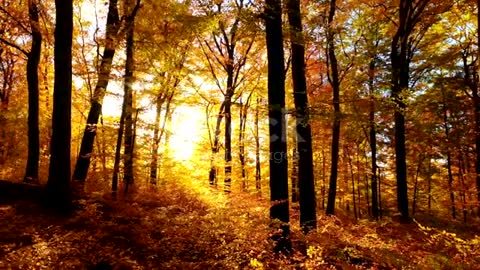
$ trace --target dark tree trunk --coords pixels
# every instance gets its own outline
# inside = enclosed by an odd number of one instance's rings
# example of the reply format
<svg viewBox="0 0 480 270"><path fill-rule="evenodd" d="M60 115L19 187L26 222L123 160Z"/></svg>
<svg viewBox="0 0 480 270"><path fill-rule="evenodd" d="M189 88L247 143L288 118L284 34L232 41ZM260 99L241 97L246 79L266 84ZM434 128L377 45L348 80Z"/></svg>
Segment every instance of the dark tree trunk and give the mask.
<svg viewBox="0 0 480 270"><path fill-rule="evenodd" d="M234 59L234 52L235 48L233 43L228 49L229 60L226 66L227 76L227 89L224 101L225 107L224 106L225 124L225 168L224 193L231 193L231 180L232 168L231 133L232 133L231 122L232 121L231 110L232 99L234 92L234 87L233 83L234 77L234 68L233 64L235 60Z"/></svg>
<svg viewBox="0 0 480 270"><path fill-rule="evenodd" d="M477 81L477 88L475 92L474 98L475 120L475 144L476 148L475 152L476 156L475 166L476 178L477 198L478 210L477 214L480 216L480 100L479 91L480 83ZM477 32L478 44L480 44L480 27L477 27ZM480 25L480 13L478 13L477 18L477 25ZM480 0L477 0L477 11L480 11ZM477 46L478 51L477 56L477 60L480 56L480 46ZM477 74L480 74L480 64L477 63L478 67Z"/></svg>
<svg viewBox="0 0 480 270"><path fill-rule="evenodd" d="M325 152L326 151L322 150L322 181L321 194L322 198L321 209L324 210L325 210L326 189L326 159Z"/></svg>
<svg viewBox="0 0 480 270"><path fill-rule="evenodd" d="M347 156L348 164L350 168L351 177L352 189L352 195L353 207L354 215L355 219L358 219L357 210L356 194L355 187L355 179L353 169L352 159L349 151L347 145L345 148L345 155ZM358 186L357 187L358 189Z"/></svg>
<svg viewBox="0 0 480 270"><path fill-rule="evenodd" d="M369 123L370 128L369 135L371 155L371 174L372 206L372 214L375 219L379 218L378 200L377 189L377 148L376 133L375 114L376 110L375 105L374 84L375 64L375 59L372 59L369 65L369 74L368 72L369 79L368 83L369 87L370 100Z"/></svg>
<svg viewBox="0 0 480 270"><path fill-rule="evenodd" d="M160 126L161 118L162 107L166 97L163 93L159 93L156 99L156 116L154 124L154 130L152 142L152 153L150 167L150 183L155 186L157 183L158 157L158 150L160 142L162 136L161 134L165 130L160 130ZM165 114L165 122L167 118L167 111Z"/></svg>
<svg viewBox="0 0 480 270"><path fill-rule="evenodd" d="M448 185L450 196L451 209L452 219L456 219L455 196L453 188L453 181L452 164L452 160L450 146L450 129L448 119L448 111L445 94L444 91L445 91L442 87L441 89L442 93L443 109L443 119L444 123L443 123L445 130L446 142L447 162L446 167L447 165L448 179Z"/></svg>
<svg viewBox="0 0 480 270"><path fill-rule="evenodd" d="M427 204L429 213L431 213L431 209L432 193L431 195L432 187L432 179L431 166L432 162L431 161L431 157L429 157L428 160L428 172L427 177L428 193Z"/></svg>
<svg viewBox="0 0 480 270"><path fill-rule="evenodd" d="M72 48L73 26L73 0L55 0L56 13L55 40L54 52L55 62L54 67L55 71L54 92L52 123L52 135L51 152L49 170L49 178L47 184L47 198L52 206L65 210L70 208L70 172L71 122L71 100L72 78Z"/></svg>
<svg viewBox="0 0 480 270"><path fill-rule="evenodd" d="M459 153L459 178L460 178L462 193L461 191L462 205L463 218L465 225L467 222L467 207L466 192L467 188L465 182L465 177L466 170L463 158L463 152Z"/></svg>
<svg viewBox="0 0 480 270"><path fill-rule="evenodd" d="M163 101L162 101L160 96L157 97L156 108L156 115L154 125L154 130L152 142L152 150L150 166L150 184L155 185L157 184L157 180L158 160L158 152L160 141L160 126L162 106Z"/></svg>
<svg viewBox="0 0 480 270"><path fill-rule="evenodd" d="M410 218L408 208L408 196L407 173L406 157L405 134L405 113L406 105L404 102L404 95L409 88L410 72L410 67L412 42L417 42L420 40L415 40L411 35L420 20L422 14L430 0L420 0L416 1L404 0L400 0L399 7L399 22L396 24L397 28L395 34L392 39L390 56L391 64L391 90L392 96L395 106L395 111L394 115L395 121L395 145L396 167L397 191L397 205L403 222L409 222Z"/></svg>
<svg viewBox="0 0 480 270"><path fill-rule="evenodd" d="M231 181L232 165L231 142L231 98L233 97L228 94L225 97L225 153L225 168L224 193L231 193Z"/></svg>
<svg viewBox="0 0 480 270"><path fill-rule="evenodd" d="M282 24L281 13L282 15L282 4L280 0L265 0L266 43L267 47L268 71L269 132L270 138L270 185L271 197L270 217L272 221L273 231L272 239L275 243L275 252L291 252L291 243L289 237L289 207L288 184L288 173L287 148L286 131L285 84Z"/></svg>
<svg viewBox="0 0 480 270"><path fill-rule="evenodd" d="M257 103L255 111L255 161L256 165L255 170L255 177L256 189L257 193L261 194L261 169L260 152L260 148L259 127L259 106L260 98L259 100L258 96L256 101Z"/></svg>
<svg viewBox="0 0 480 270"><path fill-rule="evenodd" d="M423 162L424 158L423 154L420 158L417 168L414 181L413 197L412 208L412 216L414 216L416 212L417 197L418 191L418 180L421 169L421 166Z"/></svg>
<svg viewBox="0 0 480 270"><path fill-rule="evenodd" d="M106 26L106 34L105 45L98 73L98 79L91 102L91 106L89 112L86 125L82 139L80 150L77 160L73 175L73 180L77 182L76 187L79 191L83 191L84 183L86 179L91 158L97 129L97 125L102 109L103 98L104 98L109 81L113 58L115 53L115 49L117 45L117 38L120 25L118 10L118 0L109 0L109 5Z"/></svg>
<svg viewBox="0 0 480 270"><path fill-rule="evenodd" d="M240 122L239 135L239 159L241 167L242 189L247 191L248 187L246 172L246 166L245 143L245 134L247 121L248 111L250 104L250 100L253 93L254 92L251 92L248 97L244 105L242 101L240 101L240 110L239 108L240 114L239 118Z"/></svg>
<svg viewBox="0 0 480 270"><path fill-rule="evenodd" d="M215 129L213 147L212 145L211 161L211 165L209 173L209 182L212 187L216 187L217 185L217 179L218 169L216 165L216 158L218 154L220 147L219 147L221 128L221 123L223 119L224 115L225 102L223 102L219 110L219 114L217 115L217 119Z"/></svg>
<svg viewBox="0 0 480 270"><path fill-rule="evenodd" d="M382 178L380 168L378 171L378 194L379 212L379 217L381 218L383 215L382 199L382 195L381 184Z"/></svg>
<svg viewBox="0 0 480 270"><path fill-rule="evenodd" d="M30 25L32 33L31 34L32 39L30 51L27 56L27 65L26 69L28 89L28 156L24 181L27 182L38 182L39 152L39 88L38 84L39 80L38 75L38 70L41 54L42 35L39 28L39 8L35 0L29 0L28 4Z"/></svg>
<svg viewBox="0 0 480 270"><path fill-rule="evenodd" d="M287 5L288 19L290 27L290 37L292 52L291 58L293 87L293 93L295 106L296 128L296 139L298 155L298 177L300 209L300 224L304 232L307 233L311 230L316 228L316 200L315 183L313 169L312 137L311 132L307 87L305 73L305 48L301 18L300 5L300 0L287 0Z"/></svg>
<svg viewBox="0 0 480 270"><path fill-rule="evenodd" d="M337 184L338 165L339 153L340 127L341 116L340 105L340 84L337 59L335 53L334 35L333 24L336 8L336 0L330 0L330 7L328 19L327 43L329 74L328 78L333 90L333 97L334 117L332 131L331 163L331 169L327 204L326 215L334 215Z"/></svg>
<svg viewBox="0 0 480 270"><path fill-rule="evenodd" d="M125 110L125 128L124 151L124 170L125 192L126 194L130 186L133 185L134 180L133 167L134 142L133 115L133 98L134 68L134 34L135 16L129 16L126 22L126 59L125 66L124 89L124 97L126 105ZM126 2L128 14L133 12L133 0L127 0Z"/></svg>
<svg viewBox="0 0 480 270"><path fill-rule="evenodd" d="M123 138L124 129L125 115L126 103L125 96L123 101L122 108L122 113L121 113L119 126L117 138L115 154L112 181L112 198L116 198L117 193L118 189L118 177L120 164L121 154L121 149Z"/></svg>
<svg viewBox="0 0 480 270"><path fill-rule="evenodd" d="M299 174L298 167L298 152L296 139L296 135L295 134L293 144L295 145L292 152L292 163L290 175L291 175L291 197L292 203L300 202L299 201L299 195L298 178Z"/></svg>

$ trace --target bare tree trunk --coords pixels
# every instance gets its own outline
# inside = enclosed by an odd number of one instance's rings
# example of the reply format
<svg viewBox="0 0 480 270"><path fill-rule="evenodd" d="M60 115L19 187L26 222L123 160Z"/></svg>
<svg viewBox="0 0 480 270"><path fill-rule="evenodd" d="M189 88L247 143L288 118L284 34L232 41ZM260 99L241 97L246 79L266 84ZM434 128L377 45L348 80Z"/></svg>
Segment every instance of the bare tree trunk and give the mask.
<svg viewBox="0 0 480 270"><path fill-rule="evenodd" d="M448 110L447 106L446 99L443 87L441 87L442 94L443 110L443 123L445 130L446 141L447 163L448 181L448 185L450 196L451 209L452 219L456 219L455 196L453 188L453 181L452 164L452 160L450 146L450 129L448 119Z"/></svg>
<svg viewBox="0 0 480 270"><path fill-rule="evenodd" d="M322 181L321 194L322 199L321 208L323 210L325 210L326 189L326 159L325 152L326 151L322 150Z"/></svg>
<svg viewBox="0 0 480 270"><path fill-rule="evenodd" d="M261 171L260 152L260 148L259 127L259 106L260 100L258 96L257 95L257 100L255 112L255 159L256 165L255 170L255 174L256 190L258 194L261 194Z"/></svg>
<svg viewBox="0 0 480 270"><path fill-rule="evenodd" d="M241 165L241 169L242 185L243 190L247 190L248 186L246 174L246 162L245 157L246 159L245 150L245 134L247 121L248 111L250 104L250 100L253 93L253 90L249 95L244 105L241 100L240 103L240 114L239 121L240 119L239 138L239 160Z"/></svg>
<svg viewBox="0 0 480 270"><path fill-rule="evenodd" d="M212 148L211 159L211 165L209 173L209 182L212 187L216 187L217 185L217 181L218 169L216 165L216 158L218 154L220 148L219 145L221 129L221 123L224 116L224 112L225 104L224 101L221 105L217 118L214 136L214 140Z"/></svg>
<svg viewBox="0 0 480 270"><path fill-rule="evenodd" d="M370 101L369 122L370 130L369 135L371 155L371 174L372 206L372 214L375 219L379 219L379 206L377 188L377 148L376 133L375 114L376 110L375 105L374 85L375 63L375 59L372 59L369 64L369 71L368 73L369 79L368 83L369 87Z"/></svg>
<svg viewBox="0 0 480 270"><path fill-rule="evenodd" d="M155 122L153 139L152 148L152 154L150 166L150 183L156 186L157 182L158 158L158 151L159 145L165 131L165 127L171 112L170 111L171 102L175 92L171 92L169 95L162 98L161 96L157 97L156 112L156 118ZM166 101L166 105L162 127L160 129L161 116L162 106Z"/></svg>
<svg viewBox="0 0 480 270"><path fill-rule="evenodd" d="M462 151L459 155L459 176L461 183L462 193L461 191L462 203L462 209L464 222L466 225L467 221L467 215L466 190L467 188L465 184L465 165L463 159L463 153Z"/></svg>
<svg viewBox="0 0 480 270"><path fill-rule="evenodd" d="M114 56L118 40L119 32L121 22L119 18L118 9L118 0L109 0L109 6L106 25L106 35L103 56L99 67L97 83L92 97L90 110L87 118L87 122L82 139L80 150L74 172L73 176L73 180L76 181L76 189L83 190L85 180L87 176L89 166L96 134L98 121L102 110L102 105L108 84ZM136 4L131 13L126 15L126 20L128 21L137 14L136 13L140 7L140 0L137 0Z"/></svg>
<svg viewBox="0 0 480 270"><path fill-rule="evenodd" d="M133 115L133 94L134 72L135 67L134 60L134 37L135 17L131 15L126 22L127 26L126 35L126 58L125 69L124 88L126 108L125 109L125 128L124 151L124 169L125 193L127 193L130 186L133 185L134 180L133 167L134 140ZM129 13L133 8L133 0L126 0L126 9Z"/></svg>
<svg viewBox="0 0 480 270"><path fill-rule="evenodd" d="M71 100L72 78L72 48L73 26L73 0L55 0L56 13L54 57L55 61L54 67L55 71L54 94L52 120L52 139L49 172L49 178L47 184L47 198L51 205L62 210L70 210L71 203L70 184L71 171L70 167L71 133Z"/></svg>
<svg viewBox="0 0 480 270"><path fill-rule="evenodd" d="M474 94L474 98L475 120L475 143L476 149L475 147L476 160L475 165L476 179L477 197L478 211L477 213L480 217L480 98L479 91L480 83L477 81L477 88ZM477 27L477 37L480 45L480 27ZM480 11L480 0L477 0L477 11ZM480 56L480 46L477 46L478 51L477 60ZM477 17L477 25L480 25L480 14ZM477 74L480 74L480 65L477 64L478 69Z"/></svg>
<svg viewBox="0 0 480 270"><path fill-rule="evenodd" d="M292 165L290 174L291 176L291 197L292 203L298 202L299 200L298 187L298 159L297 161L298 155L298 150L296 146L297 142L296 141L296 136L294 136L294 145L295 145L292 152Z"/></svg>
<svg viewBox="0 0 480 270"><path fill-rule="evenodd" d="M28 95L28 155L24 182L38 182L39 152L40 145L39 138L39 85L38 70L41 54L42 35L39 26L39 8L36 0L28 0L29 18L31 29L31 37L32 39L30 51L27 56L27 66L26 71L27 75Z"/></svg>
<svg viewBox="0 0 480 270"><path fill-rule="evenodd" d="M418 188L418 180L419 174L421 170L421 166L425 157L424 158L423 153L420 158L418 163L414 181L413 201L412 204L412 216L414 216L415 215L417 198Z"/></svg>
<svg viewBox="0 0 480 270"><path fill-rule="evenodd" d="M355 187L355 181L353 169L352 160L347 146L345 146L345 155L347 156L348 164L350 168L351 178L352 188L352 192L353 208L355 219L358 219L357 212L357 207Z"/></svg>
<svg viewBox="0 0 480 270"><path fill-rule="evenodd" d="M98 79L91 102L91 105L87 119L87 123L84 132L78 157L73 176L73 178L76 182L76 189L83 190L85 180L87 176L95 138L97 130L97 125L102 108L103 99L105 95L108 84L114 55L117 44L117 39L120 22L117 4L118 0L109 0L109 7L107 16L105 45L101 62L98 73Z"/></svg>
<svg viewBox="0 0 480 270"><path fill-rule="evenodd" d="M125 94L124 97L122 108L122 113L121 113L119 126L117 138L115 155L113 172L112 181L112 197L116 199L118 188L118 179L120 160L121 152L122 140L123 142L124 125L125 117L126 103Z"/></svg>
<svg viewBox="0 0 480 270"><path fill-rule="evenodd" d="M271 238L275 242L274 249L277 252L289 253L291 249L289 218L288 172L288 161L286 158L287 150L286 129L287 127L285 117L286 112L285 103L285 73L282 25L282 9L281 0L265 0L266 43L267 47L268 71L268 85L270 152L270 199L271 203L270 212L271 223L273 231Z"/></svg>
<svg viewBox="0 0 480 270"><path fill-rule="evenodd" d="M339 151L341 118L340 103L340 84L337 59L335 53L335 39L334 41L335 34L333 28L333 24L336 8L336 0L330 0L330 9L328 19L327 43L329 74L328 78L333 90L333 102L334 112L332 132L331 161L331 168L328 198L326 213L328 215L334 215L337 182Z"/></svg>

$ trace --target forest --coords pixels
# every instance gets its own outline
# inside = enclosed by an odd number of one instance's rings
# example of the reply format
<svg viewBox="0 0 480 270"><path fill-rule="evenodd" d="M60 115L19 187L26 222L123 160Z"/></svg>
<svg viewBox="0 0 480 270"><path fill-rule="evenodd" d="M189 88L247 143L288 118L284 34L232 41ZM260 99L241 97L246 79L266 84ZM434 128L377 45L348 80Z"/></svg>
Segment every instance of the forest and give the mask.
<svg viewBox="0 0 480 270"><path fill-rule="evenodd" d="M0 0L0 269L438 269L480 269L480 33L480 0L102 0Z"/></svg>

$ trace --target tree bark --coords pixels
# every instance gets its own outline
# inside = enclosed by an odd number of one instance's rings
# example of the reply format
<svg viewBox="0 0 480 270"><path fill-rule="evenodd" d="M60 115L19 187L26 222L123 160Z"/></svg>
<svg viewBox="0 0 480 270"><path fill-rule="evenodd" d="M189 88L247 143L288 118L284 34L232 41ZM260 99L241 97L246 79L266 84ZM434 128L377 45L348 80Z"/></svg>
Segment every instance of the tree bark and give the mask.
<svg viewBox="0 0 480 270"><path fill-rule="evenodd" d="M453 182L452 163L452 159L450 147L450 129L448 119L448 110L447 106L446 99L443 87L441 88L442 94L442 99L443 105L442 103L443 115L443 124L445 129L446 143L447 164L448 181L448 185L450 196L451 209L452 219L456 219L455 196L453 186Z"/></svg>
<svg viewBox="0 0 480 270"><path fill-rule="evenodd" d="M298 151L298 176L300 211L300 224L304 232L307 233L311 230L316 228L316 200L315 183L313 169L312 137L311 132L307 87L305 73L305 48L302 25L300 7L300 0L287 0L287 5L288 19L290 27L290 39L292 51L291 59L292 69L293 93L295 106L296 128L296 148Z"/></svg>
<svg viewBox="0 0 480 270"><path fill-rule="evenodd" d="M124 96L122 107L122 113L121 113L119 126L116 145L114 164L112 180L112 197L116 199L118 188L118 177L120 164L121 154L121 148L123 139L124 127L125 118L126 102L125 98Z"/></svg>
<svg viewBox="0 0 480 270"><path fill-rule="evenodd" d="M266 5L265 8L266 36L268 67L268 102L270 146L270 181L271 201L270 214L273 230L272 239L275 243L275 251L287 253L291 252L291 243L289 237L289 208L288 185L288 172L287 151L286 128L285 88L284 57L282 23L281 15L282 13L282 4L280 0L265 0Z"/></svg>
<svg viewBox="0 0 480 270"><path fill-rule="evenodd" d="M246 166L245 143L245 136L247 120L248 112L250 105L250 101L253 91L249 95L244 105L242 101L240 101L240 110L239 108L240 114L239 119L240 123L239 132L239 159L241 167L241 171L242 187L243 191L248 189L247 177L246 172Z"/></svg>
<svg viewBox="0 0 480 270"><path fill-rule="evenodd" d="M480 97L478 93L480 92L480 84L477 80L477 89L475 92L474 100L475 118L475 144L476 148L475 152L476 156L475 166L476 178L477 198L478 210L477 214L480 216ZM478 44L480 44L480 26L477 26L477 32ZM477 25L480 25L480 13L477 13ZM477 0L477 11L480 12L480 4L480 0ZM477 60L480 56L480 46L477 46L478 51L477 56ZM477 62L478 69L477 74L480 74L480 66Z"/></svg>
<svg viewBox="0 0 480 270"><path fill-rule="evenodd" d="M329 74L328 78L333 90L333 97L334 117L332 131L331 161L331 169L329 187L326 214L329 215L334 215L336 194L338 169L339 147L341 118L340 103L340 84L337 59L336 56L335 51L333 23L336 9L336 0L330 0L330 7L328 19L327 43Z"/></svg>
<svg viewBox="0 0 480 270"><path fill-rule="evenodd" d="M125 128L124 151L124 171L125 193L127 193L130 186L133 185L134 180L133 169L133 150L134 146L133 125L133 104L134 62L134 22L135 16L130 16L126 22L127 26L126 35L126 61L125 66L124 89L124 97L126 105L125 110ZM125 4L127 5L126 11L130 12L133 8L133 4L132 0L127 0Z"/></svg>
<svg viewBox="0 0 480 270"><path fill-rule="evenodd" d="M91 102L91 106L88 114L86 126L83 135L80 149L73 175L73 180L76 181L76 189L83 190L84 185L87 175L93 149L94 142L97 130L97 125L102 109L103 98L104 98L109 81L113 58L114 56L117 44L118 31L120 27L120 21L118 11L118 0L109 0L109 4L107 17L105 45L98 73L98 79Z"/></svg>
<svg viewBox="0 0 480 270"><path fill-rule="evenodd" d="M259 127L259 104L260 100L258 96L257 95L255 114L255 161L256 165L255 170L255 176L256 190L258 194L261 194L261 169L260 152L260 148Z"/></svg>
<svg viewBox="0 0 480 270"><path fill-rule="evenodd" d="M28 90L28 155L24 182L38 182L39 155L40 151L39 138L39 81L38 70L41 54L42 35L39 26L39 9L36 0L29 0L28 3L30 26L31 26L31 38L32 36L31 48L27 56L27 65L26 69Z"/></svg>
<svg viewBox="0 0 480 270"><path fill-rule="evenodd" d="M49 178L47 184L47 198L52 206L65 210L70 208L71 197L70 194L70 173L71 123L71 100L72 78L72 48L73 26L73 0L55 0L56 14L56 23L54 35L55 39L54 53L55 61L54 66L55 72L53 110L52 117L52 135L51 152L49 170Z"/></svg>
<svg viewBox="0 0 480 270"><path fill-rule="evenodd" d="M215 127L214 140L213 145L211 151L212 151L211 156L211 164L209 174L209 180L210 186L215 187L217 186L217 179L218 169L216 163L216 158L220 149L219 144L220 140L221 126L222 119L223 121L224 113L225 103L223 102L220 107L219 112L217 116L216 126Z"/></svg>
<svg viewBox="0 0 480 270"><path fill-rule="evenodd" d="M369 132L370 147L371 153L371 170L372 210L372 215L377 221L379 217L378 201L377 186L377 149L376 132L375 115L376 111L375 104L374 78L375 70L375 59L372 59L369 64L368 80L370 99L369 124L370 129Z"/></svg>

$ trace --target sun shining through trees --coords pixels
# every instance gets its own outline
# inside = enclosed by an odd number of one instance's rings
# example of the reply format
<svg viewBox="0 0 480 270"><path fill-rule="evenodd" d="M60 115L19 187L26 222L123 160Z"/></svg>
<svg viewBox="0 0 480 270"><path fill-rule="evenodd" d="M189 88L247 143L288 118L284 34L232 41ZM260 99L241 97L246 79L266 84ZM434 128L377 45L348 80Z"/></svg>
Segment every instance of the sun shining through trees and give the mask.
<svg viewBox="0 0 480 270"><path fill-rule="evenodd" d="M477 269L480 264L480 32L479 1L409 0L75 0L0 0L0 269L120 269Z"/></svg>

